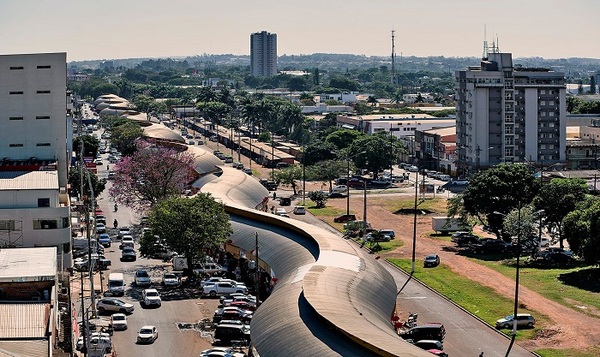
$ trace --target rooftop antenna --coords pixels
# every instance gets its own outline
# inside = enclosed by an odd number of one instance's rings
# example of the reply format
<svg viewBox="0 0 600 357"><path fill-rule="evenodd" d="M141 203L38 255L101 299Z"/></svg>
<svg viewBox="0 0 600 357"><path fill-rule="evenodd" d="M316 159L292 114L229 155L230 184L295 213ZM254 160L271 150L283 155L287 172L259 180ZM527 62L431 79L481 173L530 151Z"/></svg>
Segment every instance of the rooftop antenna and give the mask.
<svg viewBox="0 0 600 357"><path fill-rule="evenodd" d="M488 58L488 47L486 31L486 26L484 23L484 34L483 49L483 53L482 58L485 60L489 59Z"/></svg>
<svg viewBox="0 0 600 357"><path fill-rule="evenodd" d="M391 30L391 46L392 44L391 53L391 65L392 69L391 74L391 81L392 85L397 83L395 69L395 60L396 56L395 51L395 30Z"/></svg>
<svg viewBox="0 0 600 357"><path fill-rule="evenodd" d="M499 44L498 35L496 32L496 52L498 53L500 52L499 48Z"/></svg>

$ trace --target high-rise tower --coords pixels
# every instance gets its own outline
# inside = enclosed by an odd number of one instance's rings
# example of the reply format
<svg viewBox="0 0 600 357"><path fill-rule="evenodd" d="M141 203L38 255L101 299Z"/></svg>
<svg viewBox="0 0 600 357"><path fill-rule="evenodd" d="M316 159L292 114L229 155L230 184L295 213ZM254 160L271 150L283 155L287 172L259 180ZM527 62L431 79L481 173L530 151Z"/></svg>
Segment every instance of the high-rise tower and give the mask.
<svg viewBox="0 0 600 357"><path fill-rule="evenodd" d="M261 32L253 33L250 38L251 51L251 69L253 77L269 77L277 75L277 35L266 31Z"/></svg>
<svg viewBox="0 0 600 357"><path fill-rule="evenodd" d="M500 53L496 41L493 46L484 50L484 57L479 66L471 66L466 70L456 71L456 136L459 160L457 164L465 170L476 171L481 168L501 163L532 161L548 164L564 161L566 156L566 94L564 73L542 68L525 68L517 65L513 66L512 53Z"/></svg>

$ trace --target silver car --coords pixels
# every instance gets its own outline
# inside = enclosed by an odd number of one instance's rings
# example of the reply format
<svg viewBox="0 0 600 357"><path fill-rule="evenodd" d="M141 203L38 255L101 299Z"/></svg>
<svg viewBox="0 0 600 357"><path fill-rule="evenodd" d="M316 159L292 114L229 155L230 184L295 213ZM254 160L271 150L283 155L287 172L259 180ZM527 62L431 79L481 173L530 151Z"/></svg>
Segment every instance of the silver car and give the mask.
<svg viewBox="0 0 600 357"><path fill-rule="evenodd" d="M119 299L113 298L101 298L97 303L97 309L99 313L109 312L130 313L134 312L134 306Z"/></svg>
<svg viewBox="0 0 600 357"><path fill-rule="evenodd" d="M517 328L523 328L521 327L532 328L536 321L532 315L528 314L517 314ZM513 327L514 321L513 314L507 316L496 321L496 329L509 329Z"/></svg>

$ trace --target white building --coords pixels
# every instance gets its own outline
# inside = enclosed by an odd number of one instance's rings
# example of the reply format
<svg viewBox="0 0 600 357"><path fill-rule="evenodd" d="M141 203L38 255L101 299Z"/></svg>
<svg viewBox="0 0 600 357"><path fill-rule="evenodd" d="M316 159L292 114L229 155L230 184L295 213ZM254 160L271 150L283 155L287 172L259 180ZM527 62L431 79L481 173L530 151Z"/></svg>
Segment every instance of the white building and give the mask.
<svg viewBox="0 0 600 357"><path fill-rule="evenodd" d="M71 238L69 198L67 192L68 148L67 134L71 119L67 115L66 66L66 53L50 53L46 54L0 55L0 120L3 124L0 133L0 223L0 247L57 247L59 266L66 268L71 266L70 242Z"/></svg>
<svg viewBox="0 0 600 357"><path fill-rule="evenodd" d="M471 66L466 70L456 71L456 120L457 146L459 153L459 163L466 169L476 169L504 162L522 162L527 160L549 164L565 161L566 151L566 107L564 74L547 69L513 66L511 53L491 52L484 58L479 66Z"/></svg>
<svg viewBox="0 0 600 357"><path fill-rule="evenodd" d="M271 77L277 75L277 35L266 31L251 34L250 39L251 70L254 77Z"/></svg>

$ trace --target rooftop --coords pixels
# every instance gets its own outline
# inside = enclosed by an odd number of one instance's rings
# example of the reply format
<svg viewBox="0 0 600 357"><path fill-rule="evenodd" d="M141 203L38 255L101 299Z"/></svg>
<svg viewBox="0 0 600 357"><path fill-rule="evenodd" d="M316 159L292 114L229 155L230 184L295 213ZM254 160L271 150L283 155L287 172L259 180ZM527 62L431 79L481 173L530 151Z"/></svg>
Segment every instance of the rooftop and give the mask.
<svg viewBox="0 0 600 357"><path fill-rule="evenodd" d="M4 172L0 171L0 190L59 190L58 175L58 171L8 171Z"/></svg>
<svg viewBox="0 0 600 357"><path fill-rule="evenodd" d="M57 253L56 247L36 247L34 248L4 248L0 249L0 282L48 281L55 280L57 268L57 261L56 257Z"/></svg>

